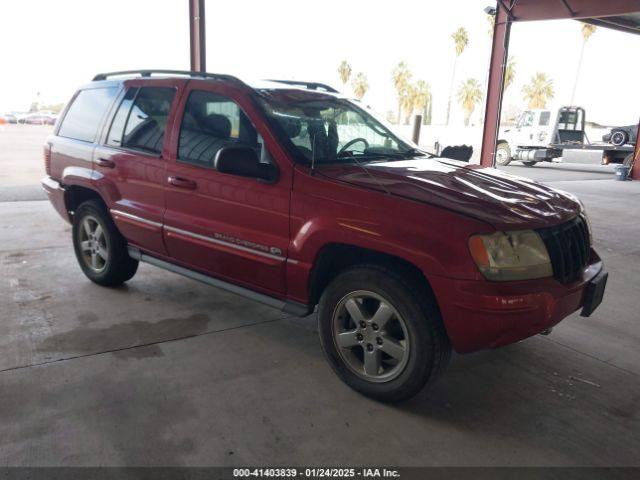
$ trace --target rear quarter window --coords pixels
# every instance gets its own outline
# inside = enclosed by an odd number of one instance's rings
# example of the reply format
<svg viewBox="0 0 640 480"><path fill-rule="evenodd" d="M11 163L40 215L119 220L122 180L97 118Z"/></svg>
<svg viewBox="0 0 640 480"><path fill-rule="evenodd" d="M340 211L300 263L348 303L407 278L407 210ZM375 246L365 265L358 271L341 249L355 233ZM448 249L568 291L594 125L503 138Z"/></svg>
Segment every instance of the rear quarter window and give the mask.
<svg viewBox="0 0 640 480"><path fill-rule="evenodd" d="M118 87L107 87L103 88L93 88L80 91L73 101L62 122L58 134L60 136L83 141L94 142L102 120L118 91Z"/></svg>

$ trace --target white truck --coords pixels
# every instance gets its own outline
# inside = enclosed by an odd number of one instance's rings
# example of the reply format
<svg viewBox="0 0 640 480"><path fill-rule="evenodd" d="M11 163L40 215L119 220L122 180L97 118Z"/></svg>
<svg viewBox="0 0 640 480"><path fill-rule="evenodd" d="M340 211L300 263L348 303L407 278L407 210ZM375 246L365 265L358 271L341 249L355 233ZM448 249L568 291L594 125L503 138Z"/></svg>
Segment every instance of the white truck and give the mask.
<svg viewBox="0 0 640 480"><path fill-rule="evenodd" d="M634 146L629 144L617 146L609 143L590 143L585 131L585 110L580 107L566 106L555 111L544 109L530 109L522 113L515 127L500 129L496 155L496 164L502 166L508 165L512 160L520 161L526 166L532 167L539 162L550 162L563 156L563 150L579 150L602 151L602 164L616 163L631 164L633 156Z"/></svg>

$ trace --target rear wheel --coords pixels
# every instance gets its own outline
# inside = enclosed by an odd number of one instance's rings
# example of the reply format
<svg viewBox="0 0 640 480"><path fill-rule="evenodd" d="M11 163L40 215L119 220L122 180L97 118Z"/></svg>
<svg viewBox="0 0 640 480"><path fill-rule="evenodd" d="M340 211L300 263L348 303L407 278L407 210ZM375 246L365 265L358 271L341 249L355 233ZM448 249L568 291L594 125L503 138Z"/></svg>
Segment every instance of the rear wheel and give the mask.
<svg viewBox="0 0 640 480"><path fill-rule="evenodd" d="M624 145L628 142L629 138L629 137L628 133L622 130L614 130L611 135L610 142L612 144L616 146L620 146Z"/></svg>
<svg viewBox="0 0 640 480"><path fill-rule="evenodd" d="M496 154L495 159L496 157L496 164L502 166L508 165L511 161L511 150L508 143L504 142L500 142L497 147Z"/></svg>
<svg viewBox="0 0 640 480"><path fill-rule="evenodd" d="M91 281L104 286L117 286L132 278L138 269L138 261L131 258L128 254L126 241L117 229L103 203L97 200L91 200L81 204L74 213L72 233L75 253L79 264L84 273Z"/></svg>
<svg viewBox="0 0 640 480"><path fill-rule="evenodd" d="M319 303L318 320L321 344L329 363L340 378L353 389L365 395L381 401L396 402L407 399L418 393L425 385L435 380L447 365L450 354L450 346L437 309L433 301L417 293L423 289L411 287L404 278L387 269L375 266L352 267L336 277L326 289Z"/></svg>

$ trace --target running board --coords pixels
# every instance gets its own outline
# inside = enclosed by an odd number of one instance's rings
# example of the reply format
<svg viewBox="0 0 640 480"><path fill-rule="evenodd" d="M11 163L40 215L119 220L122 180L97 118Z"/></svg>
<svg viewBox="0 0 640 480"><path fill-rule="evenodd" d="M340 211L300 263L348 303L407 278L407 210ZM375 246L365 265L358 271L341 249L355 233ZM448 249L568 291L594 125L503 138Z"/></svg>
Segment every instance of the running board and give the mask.
<svg viewBox="0 0 640 480"><path fill-rule="evenodd" d="M306 305L298 302L290 301L285 301L227 282L171 263L143 253L138 248L128 247L128 252L130 257L139 261L147 263L192 279L221 289L278 309L285 313L301 317L307 316L311 313L311 309Z"/></svg>

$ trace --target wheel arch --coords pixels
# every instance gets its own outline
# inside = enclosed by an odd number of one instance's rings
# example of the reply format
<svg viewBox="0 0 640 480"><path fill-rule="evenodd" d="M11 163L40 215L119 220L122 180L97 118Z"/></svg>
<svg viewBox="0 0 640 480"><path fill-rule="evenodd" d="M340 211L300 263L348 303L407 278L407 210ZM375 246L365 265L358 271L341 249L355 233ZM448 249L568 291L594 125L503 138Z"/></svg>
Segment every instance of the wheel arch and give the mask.
<svg viewBox="0 0 640 480"><path fill-rule="evenodd" d="M435 303L435 296L428 279L420 268L406 259L390 254L367 248L343 243L331 243L323 246L316 256L309 277L309 305L313 308L318 302L324 290L335 277L350 267L367 264L385 267L396 272L432 298Z"/></svg>
<svg viewBox="0 0 640 480"><path fill-rule="evenodd" d="M65 206L71 217L77 208L83 203L89 200L97 200L106 205L106 203L98 191L92 188L81 185L65 185Z"/></svg>

